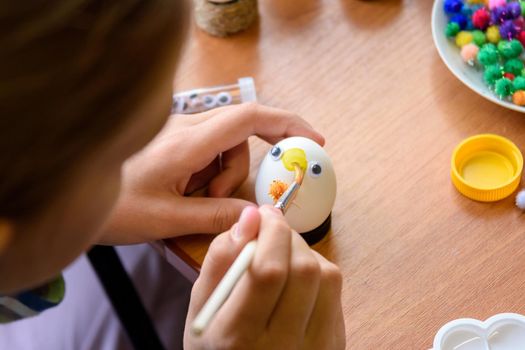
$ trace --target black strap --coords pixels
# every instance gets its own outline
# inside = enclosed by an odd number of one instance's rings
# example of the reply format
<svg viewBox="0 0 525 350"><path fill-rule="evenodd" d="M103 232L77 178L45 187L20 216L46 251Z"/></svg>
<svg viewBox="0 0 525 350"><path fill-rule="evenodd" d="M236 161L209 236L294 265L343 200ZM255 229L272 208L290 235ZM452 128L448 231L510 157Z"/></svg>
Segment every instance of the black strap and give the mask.
<svg viewBox="0 0 525 350"><path fill-rule="evenodd" d="M119 257L114 247L108 246L94 246L87 254L88 257L117 315L131 342L136 350L163 350L164 348L149 316L143 305L139 296L130 278L125 270Z"/></svg>

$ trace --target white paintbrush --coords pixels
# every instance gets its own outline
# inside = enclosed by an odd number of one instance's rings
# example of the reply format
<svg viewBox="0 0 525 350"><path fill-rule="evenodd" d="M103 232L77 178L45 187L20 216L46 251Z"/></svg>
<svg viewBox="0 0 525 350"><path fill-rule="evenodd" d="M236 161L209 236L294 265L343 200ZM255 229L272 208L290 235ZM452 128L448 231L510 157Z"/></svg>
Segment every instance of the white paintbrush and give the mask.
<svg viewBox="0 0 525 350"><path fill-rule="evenodd" d="M209 298L195 318L191 326L192 333L198 336L202 334L215 315L228 297L238 281L249 267L256 251L257 241L254 240L246 244L246 245L228 270L212 293ZM283 194L279 198L275 205L284 215L295 198L303 180L304 175L304 171L298 164L294 163L295 171L295 177L294 181Z"/></svg>

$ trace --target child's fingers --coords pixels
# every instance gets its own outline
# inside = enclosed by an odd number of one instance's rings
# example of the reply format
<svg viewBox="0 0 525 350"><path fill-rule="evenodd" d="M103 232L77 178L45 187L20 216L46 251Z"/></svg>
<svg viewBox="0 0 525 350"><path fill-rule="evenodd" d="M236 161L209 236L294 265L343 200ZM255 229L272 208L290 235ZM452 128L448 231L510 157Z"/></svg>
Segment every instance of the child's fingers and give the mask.
<svg viewBox="0 0 525 350"><path fill-rule="evenodd" d="M209 185L209 195L212 197L228 197L243 183L249 174L250 160L249 147L246 141L231 149L222 153L222 171L215 177L211 181Z"/></svg>
<svg viewBox="0 0 525 350"><path fill-rule="evenodd" d="M197 135L199 140L205 140L206 145L213 145L209 149L216 153L219 152L224 152L234 147L247 140L249 136L256 135L271 143L275 143L284 138L294 136L304 136L312 139L321 145L324 145L324 137L316 131L303 119L292 113L278 109L254 104L246 104L234 108L224 109L222 113L218 113L210 116L203 122L193 126ZM203 158L203 153L208 152L202 149L202 144L196 144L188 149L194 149L195 153L192 159L196 159ZM206 159L208 163L212 159Z"/></svg>
<svg viewBox="0 0 525 350"><path fill-rule="evenodd" d="M238 220L241 213L246 207L255 207L255 204L245 200L233 198L218 198L196 197L177 197L175 201L171 201L170 210L164 213L162 219L165 225L176 225L177 234L204 233L218 233L229 229ZM169 227L166 227L162 229L169 235Z"/></svg>
<svg viewBox="0 0 525 350"><path fill-rule="evenodd" d="M250 268L239 281L236 287L217 315L217 319L226 334L238 334L260 332L264 332L273 311L278 301L286 281L290 262L291 230L285 221L281 213L269 206L264 206L259 209L261 216L261 221L256 252Z"/></svg>
<svg viewBox="0 0 525 350"><path fill-rule="evenodd" d="M286 284L276 307L268 325L269 332L279 337L288 337L293 336L297 337L293 341L300 343L303 338L312 312L317 299L321 272L319 263L304 239L300 237L298 233L292 232L292 243L290 267Z"/></svg>
<svg viewBox="0 0 525 350"><path fill-rule="evenodd" d="M309 345L305 348L311 350L326 346L331 349L344 349L345 340L344 331L344 321L342 313L341 302L342 276L338 267L316 252L312 251L321 268L321 282L319 288L318 297L307 327L305 341Z"/></svg>
<svg viewBox="0 0 525 350"><path fill-rule="evenodd" d="M188 317L192 319L201 308L233 262L237 257L247 243L256 237L259 229L260 221L260 215L256 207L251 208L246 208L242 213L237 224L231 230L220 235L215 238L209 248L204 261L202 267L199 277L195 283L193 288L190 308Z"/></svg>
<svg viewBox="0 0 525 350"><path fill-rule="evenodd" d="M185 195L193 193L193 192L202 188L210 184L210 181L220 174L221 170L220 159L218 155L209 165L202 170L197 173L193 174L188 182L184 191Z"/></svg>

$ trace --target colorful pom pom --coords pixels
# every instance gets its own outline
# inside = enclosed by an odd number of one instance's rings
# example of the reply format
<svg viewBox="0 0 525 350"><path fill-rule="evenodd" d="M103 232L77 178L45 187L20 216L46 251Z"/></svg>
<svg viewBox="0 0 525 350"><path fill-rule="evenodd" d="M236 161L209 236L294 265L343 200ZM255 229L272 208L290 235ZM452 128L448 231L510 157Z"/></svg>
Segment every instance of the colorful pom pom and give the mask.
<svg viewBox="0 0 525 350"><path fill-rule="evenodd" d="M491 10L497 7L500 7L505 5L506 4L506 0L489 0L488 3L488 5Z"/></svg>
<svg viewBox="0 0 525 350"><path fill-rule="evenodd" d="M520 75L524 67L524 65L522 61L516 58L512 59L509 59L504 65L504 71L508 73L510 73L516 76L516 75Z"/></svg>
<svg viewBox="0 0 525 350"><path fill-rule="evenodd" d="M500 29L499 27L501 37L507 40L510 40L516 36L518 32L518 30L512 20L506 20L501 24Z"/></svg>
<svg viewBox="0 0 525 350"><path fill-rule="evenodd" d="M514 92L514 87L512 81L506 78L501 78L495 82L495 90L496 94L502 98L512 95Z"/></svg>
<svg viewBox="0 0 525 350"><path fill-rule="evenodd" d="M480 47L484 45L486 42L486 38L485 34L481 31L480 30L476 30L472 32L473 40L474 43Z"/></svg>
<svg viewBox="0 0 525 350"><path fill-rule="evenodd" d="M490 15L488 11L484 8L480 8L475 12L474 13L472 17L473 26L479 29L484 30L489 26L490 20Z"/></svg>
<svg viewBox="0 0 525 350"><path fill-rule="evenodd" d="M456 36L456 41L455 39L456 44L458 47L462 47L472 42L473 40L473 36L470 32L464 31L460 31Z"/></svg>
<svg viewBox="0 0 525 350"><path fill-rule="evenodd" d="M444 3L444 10L447 14L451 14L460 13L463 7L463 1L459 0L445 0Z"/></svg>
<svg viewBox="0 0 525 350"><path fill-rule="evenodd" d="M446 36L449 37L454 37L462 30L457 22L449 22L446 27L445 32Z"/></svg>
<svg viewBox="0 0 525 350"><path fill-rule="evenodd" d="M517 40L514 39L510 41L503 40L498 43L498 50L499 52L503 57L508 59L517 57L521 54L523 50L522 44Z"/></svg>
<svg viewBox="0 0 525 350"><path fill-rule="evenodd" d="M510 41L512 49L513 49L515 57L519 56L523 52L524 48L520 41L519 41L515 39Z"/></svg>
<svg viewBox="0 0 525 350"><path fill-rule="evenodd" d="M521 5L517 2L509 2L511 3L507 3L506 8L507 14L508 12L508 17L510 17L510 19L514 19L518 18L521 14Z"/></svg>
<svg viewBox="0 0 525 350"><path fill-rule="evenodd" d="M487 83L488 84L492 86L497 80L501 79L502 75L502 70L500 66L498 65L494 65L490 66L487 66L485 70L483 75L484 79Z"/></svg>
<svg viewBox="0 0 525 350"><path fill-rule="evenodd" d="M523 17L519 17L519 18L514 20L514 25L517 31L520 32L524 30L525 30L525 19Z"/></svg>
<svg viewBox="0 0 525 350"><path fill-rule="evenodd" d="M479 50L480 50L478 46L477 45L473 43L469 43L469 44L464 45L461 50L461 56L465 62L469 63L473 63L478 54Z"/></svg>
<svg viewBox="0 0 525 350"><path fill-rule="evenodd" d="M525 77L519 76L517 76L513 81L514 88L516 91L519 90L525 90Z"/></svg>
<svg viewBox="0 0 525 350"><path fill-rule="evenodd" d="M461 14L455 14L450 18L450 22L455 22L459 25L461 30L465 30L467 26L468 22L468 18L465 15Z"/></svg>
<svg viewBox="0 0 525 350"><path fill-rule="evenodd" d="M486 35L487 40L492 43L497 44L501 39L501 38L498 26L491 26L487 28Z"/></svg>
<svg viewBox="0 0 525 350"><path fill-rule="evenodd" d="M499 60L499 54L495 46L494 45L489 43L484 45L483 46L480 50L477 57L479 62L484 66L490 66L496 64Z"/></svg>
<svg viewBox="0 0 525 350"><path fill-rule="evenodd" d="M516 39L523 45L525 45L525 31L521 31L521 32L517 34Z"/></svg>
<svg viewBox="0 0 525 350"><path fill-rule="evenodd" d="M492 24L501 24L505 19L505 12L504 14L505 8L503 7L497 7L493 9L492 8L490 15Z"/></svg>
<svg viewBox="0 0 525 350"><path fill-rule="evenodd" d="M445 30L445 33L447 37L453 37L457 35L460 31L460 27L458 23L454 22L449 22Z"/></svg>
<svg viewBox="0 0 525 350"><path fill-rule="evenodd" d="M520 106L525 106L525 91L521 90L519 90L514 93L512 97L513 103Z"/></svg>

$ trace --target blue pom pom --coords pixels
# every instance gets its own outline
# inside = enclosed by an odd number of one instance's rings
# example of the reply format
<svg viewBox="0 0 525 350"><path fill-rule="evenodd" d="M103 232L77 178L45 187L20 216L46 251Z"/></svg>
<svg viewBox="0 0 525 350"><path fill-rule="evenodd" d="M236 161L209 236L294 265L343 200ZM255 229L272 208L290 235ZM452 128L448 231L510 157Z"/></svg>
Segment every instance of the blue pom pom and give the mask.
<svg viewBox="0 0 525 350"><path fill-rule="evenodd" d="M465 29L469 31L472 31L476 29L473 24L473 23L471 19L469 19L468 18L466 27Z"/></svg>
<svg viewBox="0 0 525 350"><path fill-rule="evenodd" d="M461 0L445 0L444 5L444 11L449 14L453 14L460 13L463 7L463 1Z"/></svg>
<svg viewBox="0 0 525 350"><path fill-rule="evenodd" d="M468 6L463 6L462 10L459 12L467 17L472 17L473 13L475 12L473 8Z"/></svg>
<svg viewBox="0 0 525 350"><path fill-rule="evenodd" d="M468 22L468 21L467 17L461 14L455 14L455 15L451 17L450 22L455 22L459 25L461 30L465 30L467 26Z"/></svg>

